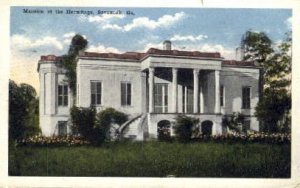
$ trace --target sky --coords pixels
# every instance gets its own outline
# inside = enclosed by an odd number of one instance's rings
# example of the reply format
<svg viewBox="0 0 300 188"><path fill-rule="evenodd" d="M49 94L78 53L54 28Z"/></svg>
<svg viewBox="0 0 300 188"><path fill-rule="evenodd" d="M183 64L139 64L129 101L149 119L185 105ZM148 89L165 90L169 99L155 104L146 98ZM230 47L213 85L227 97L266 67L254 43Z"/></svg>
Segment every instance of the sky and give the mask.
<svg viewBox="0 0 300 188"><path fill-rule="evenodd" d="M264 32L270 37L274 44L278 44L285 39L285 33L292 29L292 11L289 9L244 9L200 8L137 8L75 7L11 7L10 37L11 51L10 78L18 83L27 83L35 87L38 94L39 84L37 66L40 56L52 54L57 55L64 55L67 51L72 37L77 33L83 35L88 41L88 47L85 51L96 52L108 52L121 53L129 51L146 52L150 47L161 48L163 40L171 40L173 49L191 51L214 52L220 52L222 57L226 59L235 59L235 48L239 46L243 34L248 30L260 32ZM76 11L80 11L78 15L77 13L68 14L67 10ZM28 13L23 11L28 8ZM32 13L34 12L44 12L42 13ZM110 11L114 11L112 15Z"/></svg>

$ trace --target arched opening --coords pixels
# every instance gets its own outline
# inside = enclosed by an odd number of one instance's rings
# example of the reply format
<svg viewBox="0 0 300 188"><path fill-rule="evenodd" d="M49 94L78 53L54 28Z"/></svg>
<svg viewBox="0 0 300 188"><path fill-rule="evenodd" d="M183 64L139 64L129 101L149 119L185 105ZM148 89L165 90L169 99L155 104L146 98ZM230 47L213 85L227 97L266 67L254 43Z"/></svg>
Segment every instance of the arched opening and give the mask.
<svg viewBox="0 0 300 188"><path fill-rule="evenodd" d="M157 129L158 137L159 140L169 140L171 137L171 125L170 121L166 120L161 120L163 121L159 121L157 125Z"/></svg>
<svg viewBox="0 0 300 188"><path fill-rule="evenodd" d="M201 123L201 131L203 135L212 135L212 129L213 123L214 122L207 120Z"/></svg>

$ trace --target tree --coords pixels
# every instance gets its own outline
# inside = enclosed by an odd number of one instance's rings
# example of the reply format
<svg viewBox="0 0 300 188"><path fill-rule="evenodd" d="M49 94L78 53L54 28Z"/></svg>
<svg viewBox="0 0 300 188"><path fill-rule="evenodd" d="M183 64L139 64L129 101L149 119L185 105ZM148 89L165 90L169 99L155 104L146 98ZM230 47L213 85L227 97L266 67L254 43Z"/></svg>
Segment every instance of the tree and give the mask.
<svg viewBox="0 0 300 188"><path fill-rule="evenodd" d="M76 94L76 58L79 54L80 51L85 49L87 47L88 41L82 36L78 34L76 34L72 39L68 52L68 54L63 56L62 59L62 63L63 67L67 70L66 75L66 76L68 80L69 86L72 92L73 96L77 95Z"/></svg>
<svg viewBox="0 0 300 188"><path fill-rule="evenodd" d="M264 81L262 85L262 95L256 108L256 112L255 114L261 122L263 122L262 130L270 132L279 131L287 131L290 123L291 95L290 89L291 79L291 41L292 43L291 32L287 33L287 38L277 46L274 46L272 42L267 35L261 32L260 33L249 31L247 31L243 37L241 43L244 50L244 61L256 61L263 69L262 75Z"/></svg>
<svg viewBox="0 0 300 188"><path fill-rule="evenodd" d="M21 83L19 87L14 81L10 80L9 83L9 138L12 140L29 136L32 136L40 133L39 122L39 104L37 96L35 89L31 86L27 84L22 84Z"/></svg>
<svg viewBox="0 0 300 188"><path fill-rule="evenodd" d="M269 57L273 52L272 43L272 42L270 38L264 33L263 32L259 32L247 31L243 36L241 43L242 47L243 50L244 48L244 60L249 61L254 61L258 62L260 66L265 67L265 65L269 62L267 61Z"/></svg>
<svg viewBox="0 0 300 188"><path fill-rule="evenodd" d="M127 115L112 108L108 108L96 114L96 110L94 107L84 108L83 107L79 108L74 106L71 108L72 130L74 134L79 134L86 139L93 145L100 145L106 140L111 140L110 129L115 123L119 126L123 124L123 123L127 121Z"/></svg>

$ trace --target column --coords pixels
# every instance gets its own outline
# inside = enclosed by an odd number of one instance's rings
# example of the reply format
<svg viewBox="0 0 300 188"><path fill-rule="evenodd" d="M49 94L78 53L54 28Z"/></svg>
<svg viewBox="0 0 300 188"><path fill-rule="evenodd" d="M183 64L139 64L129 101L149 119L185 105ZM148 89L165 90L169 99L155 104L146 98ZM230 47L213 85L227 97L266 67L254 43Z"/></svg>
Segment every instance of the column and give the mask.
<svg viewBox="0 0 300 188"><path fill-rule="evenodd" d="M177 78L177 75L178 69L176 68L172 68L172 99L173 113L177 113L178 105L177 97L178 95Z"/></svg>
<svg viewBox="0 0 300 188"><path fill-rule="evenodd" d="M194 86L194 94L193 107L193 111L194 113L198 113L198 101L199 85L199 77L198 79L199 73L199 69L195 69L193 70Z"/></svg>
<svg viewBox="0 0 300 188"><path fill-rule="evenodd" d="M184 86L184 113L187 113L187 93L188 95L187 90L188 89L187 86Z"/></svg>
<svg viewBox="0 0 300 188"><path fill-rule="evenodd" d="M153 68L149 68L149 113L153 113L154 111L154 77L155 69Z"/></svg>
<svg viewBox="0 0 300 188"><path fill-rule="evenodd" d="M50 75L51 73L51 87L50 85L51 89L51 103L50 101L51 105L50 111L51 113L49 114L56 114L57 98L57 76L55 72L51 72Z"/></svg>
<svg viewBox="0 0 300 188"><path fill-rule="evenodd" d="M204 102L203 89L203 85L201 85L200 90L200 113L204 113Z"/></svg>
<svg viewBox="0 0 300 188"><path fill-rule="evenodd" d="M219 70L215 70L215 113L220 113L220 82L219 84L220 80L220 72Z"/></svg>

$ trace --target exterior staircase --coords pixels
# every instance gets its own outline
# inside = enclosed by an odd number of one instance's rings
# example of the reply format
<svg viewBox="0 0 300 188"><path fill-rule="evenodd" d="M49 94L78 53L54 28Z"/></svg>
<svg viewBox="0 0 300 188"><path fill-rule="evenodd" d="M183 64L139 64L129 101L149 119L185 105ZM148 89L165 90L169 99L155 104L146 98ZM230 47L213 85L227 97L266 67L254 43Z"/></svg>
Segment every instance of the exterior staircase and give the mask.
<svg viewBox="0 0 300 188"><path fill-rule="evenodd" d="M144 140L144 127L145 127L147 123L146 124L147 115L145 114L140 114L132 118L123 124L119 127L118 131L120 134L121 138L130 138L134 140Z"/></svg>

